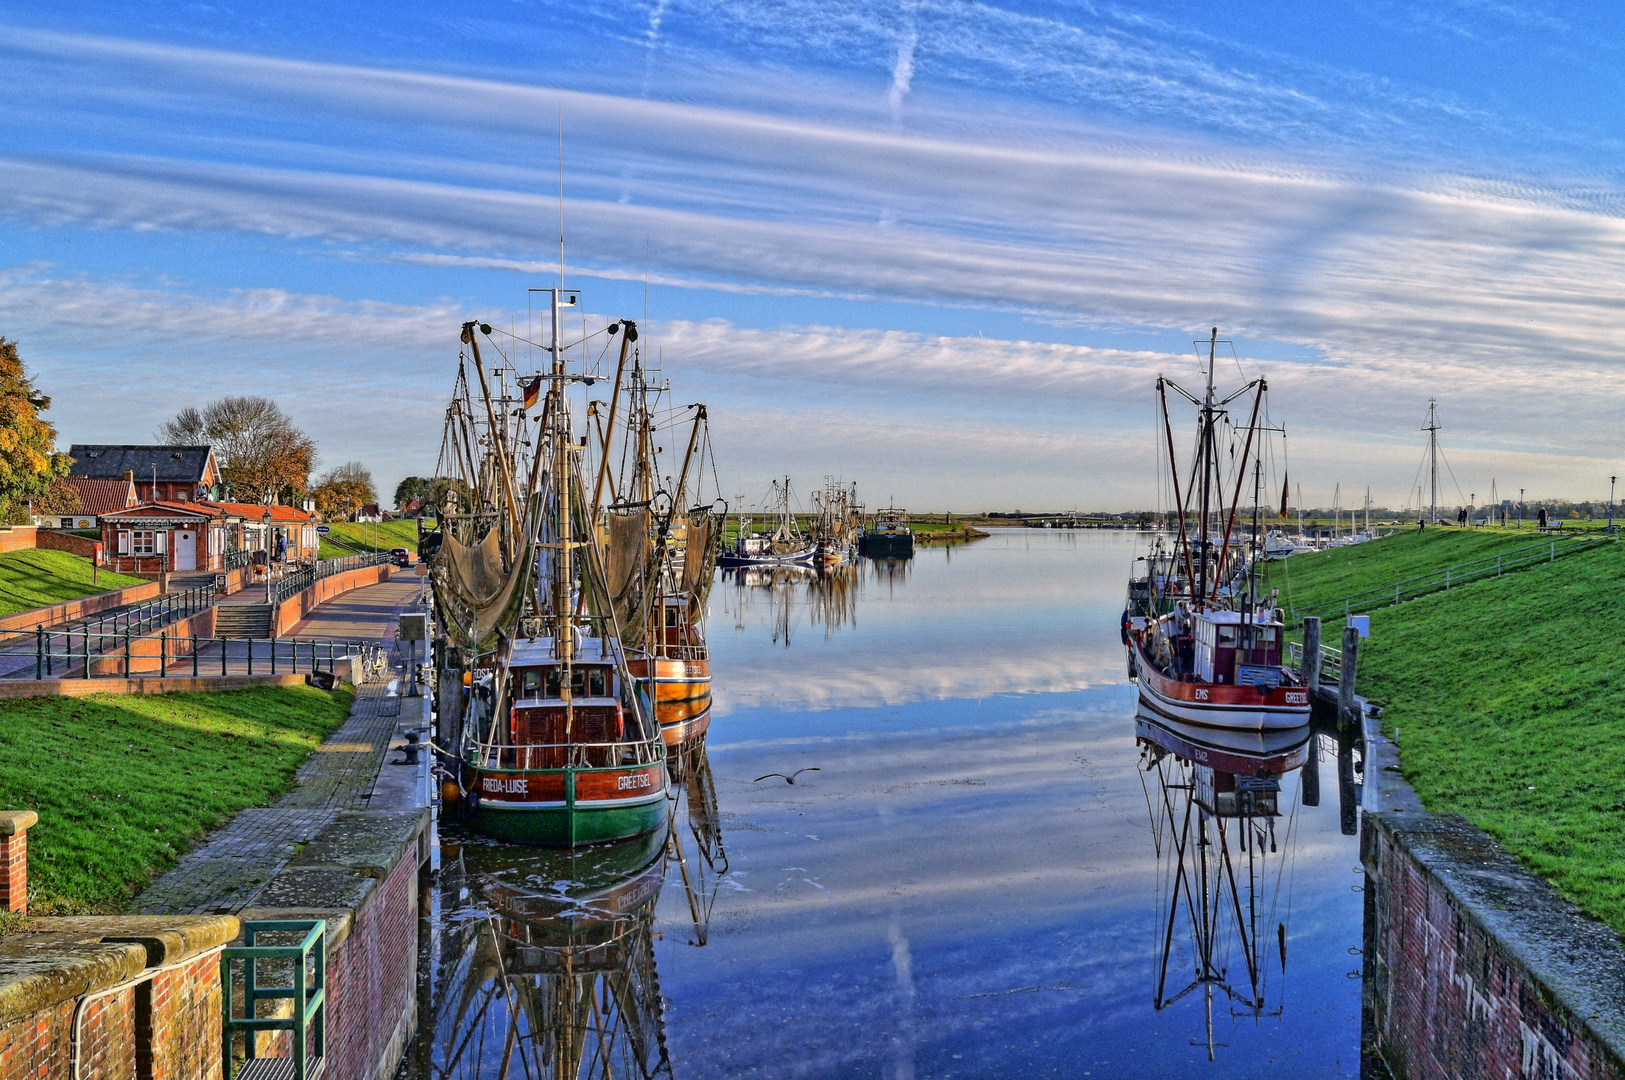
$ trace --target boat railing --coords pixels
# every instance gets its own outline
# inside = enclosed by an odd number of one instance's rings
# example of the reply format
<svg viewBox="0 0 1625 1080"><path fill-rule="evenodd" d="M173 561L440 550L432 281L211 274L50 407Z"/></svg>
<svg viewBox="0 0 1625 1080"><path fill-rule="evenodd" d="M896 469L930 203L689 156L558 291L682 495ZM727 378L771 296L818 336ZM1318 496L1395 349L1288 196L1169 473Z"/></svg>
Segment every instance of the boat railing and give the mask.
<svg viewBox="0 0 1625 1080"><path fill-rule="evenodd" d="M654 645L651 649L651 656L657 660L704 660L708 658L708 646L702 645Z"/></svg>
<svg viewBox="0 0 1625 1080"><path fill-rule="evenodd" d="M475 768L515 770L559 769L569 767L634 767L658 764L665 759L664 743L658 738L650 740L509 745L505 744L476 743L473 750Z"/></svg>
<svg viewBox="0 0 1625 1080"><path fill-rule="evenodd" d="M1592 533L1544 541L1468 562L1457 564L1333 601L1325 605L1301 610L1289 607L1292 625L1301 626L1305 618L1318 616L1325 622L1390 606L1487 578L1500 576L1507 572L1554 561L1559 557L1602 544L1614 542L1614 538L1605 534Z"/></svg>

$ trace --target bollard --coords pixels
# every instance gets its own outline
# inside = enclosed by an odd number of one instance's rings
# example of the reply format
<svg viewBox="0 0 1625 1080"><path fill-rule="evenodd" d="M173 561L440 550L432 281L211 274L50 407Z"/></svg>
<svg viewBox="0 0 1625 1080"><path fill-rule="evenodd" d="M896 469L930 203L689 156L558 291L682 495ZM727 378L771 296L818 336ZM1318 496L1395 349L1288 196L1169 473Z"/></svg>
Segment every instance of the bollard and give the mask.
<svg viewBox="0 0 1625 1080"><path fill-rule="evenodd" d="M1312 695L1319 690L1321 671L1321 621L1319 617L1306 617L1303 621L1303 635L1302 674L1306 684Z"/></svg>
<svg viewBox="0 0 1625 1080"><path fill-rule="evenodd" d="M1347 725L1358 725L1361 718L1355 695L1359 633L1355 627L1345 627L1343 633L1343 649L1338 692L1338 714L1340 723Z"/></svg>

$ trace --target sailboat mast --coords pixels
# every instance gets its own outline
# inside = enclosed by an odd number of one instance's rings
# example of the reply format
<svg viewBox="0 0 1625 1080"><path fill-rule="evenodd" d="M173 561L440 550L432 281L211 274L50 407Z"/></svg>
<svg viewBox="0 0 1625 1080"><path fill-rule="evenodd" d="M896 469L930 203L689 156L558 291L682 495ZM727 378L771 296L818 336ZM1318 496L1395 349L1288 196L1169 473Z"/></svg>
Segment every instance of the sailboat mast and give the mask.
<svg viewBox="0 0 1625 1080"><path fill-rule="evenodd" d="M1436 398L1429 398L1429 421L1425 430L1429 431L1430 492L1430 518L1435 525L1438 521L1437 506L1438 490L1437 469L1438 447L1437 441Z"/></svg>
<svg viewBox="0 0 1625 1080"><path fill-rule="evenodd" d="M561 346L560 323L560 292L554 289L552 296L551 356L552 394L556 395L552 412L555 420L553 432L555 503L558 524L555 534L559 553L554 561L553 608L555 639L555 657L567 673L573 658L573 632L566 615L571 609L570 594L572 571L572 535L569 487L570 463L570 443L567 411L564 407L564 363ZM561 678L561 695L567 703L571 701L569 677Z"/></svg>

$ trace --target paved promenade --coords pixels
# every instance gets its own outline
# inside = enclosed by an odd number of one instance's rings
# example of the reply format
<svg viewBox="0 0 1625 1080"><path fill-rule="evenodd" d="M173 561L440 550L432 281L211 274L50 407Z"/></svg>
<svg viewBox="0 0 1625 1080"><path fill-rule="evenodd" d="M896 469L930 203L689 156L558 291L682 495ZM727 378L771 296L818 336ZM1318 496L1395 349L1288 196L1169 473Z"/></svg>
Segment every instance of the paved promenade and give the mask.
<svg viewBox="0 0 1625 1080"><path fill-rule="evenodd" d="M383 760L400 729L421 726L421 699L399 697L404 681L398 668L358 689L350 716L300 768L293 788L273 806L243 810L142 893L129 908L135 914L194 914L233 913L246 907L258 889L276 873L341 810L369 808L382 771L393 768ZM387 583L361 588L320 606L296 630L301 635L388 642L392 638L400 613L418 602L421 585L416 574L404 574Z"/></svg>

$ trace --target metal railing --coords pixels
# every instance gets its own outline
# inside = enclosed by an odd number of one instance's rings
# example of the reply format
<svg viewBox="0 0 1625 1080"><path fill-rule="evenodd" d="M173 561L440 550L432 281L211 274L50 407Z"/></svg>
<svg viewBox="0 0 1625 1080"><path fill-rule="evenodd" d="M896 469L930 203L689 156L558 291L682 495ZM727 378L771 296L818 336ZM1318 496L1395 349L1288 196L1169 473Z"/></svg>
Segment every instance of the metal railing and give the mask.
<svg viewBox="0 0 1625 1080"><path fill-rule="evenodd" d="M356 640L285 638L281 639L213 637L172 634L98 633L79 630L49 633L37 631L33 678L126 678L143 675L160 678L333 672L339 663L361 657L360 682L376 678L388 667L388 651L374 643ZM11 677L26 677L26 668L12 672Z"/></svg>
<svg viewBox="0 0 1625 1080"><path fill-rule="evenodd" d="M141 635L198 613L213 605L217 598L215 585L210 583L134 605L127 609L60 629L46 629L42 624L34 630L37 641L36 652L43 655L50 650L50 642L53 637L66 639L70 647L72 637L102 641L132 634Z"/></svg>
<svg viewBox="0 0 1625 1080"><path fill-rule="evenodd" d="M1388 606L1537 564L1551 562L1561 556L1612 541L1612 537L1592 534L1546 541L1449 567L1349 596L1312 610L1290 610L1294 625L1301 625L1304 618L1318 616L1327 621Z"/></svg>
<svg viewBox="0 0 1625 1080"><path fill-rule="evenodd" d="M321 560L306 568L284 576L275 585L275 602L280 602L308 588L321 579L351 570L387 564L392 560L388 552L377 552L335 559Z"/></svg>
<svg viewBox="0 0 1625 1080"><path fill-rule="evenodd" d="M525 770L558 769L569 767L631 767L655 765L664 761L666 756L664 742L658 737L646 740L593 743L565 743L510 745L483 743L475 743L475 767L502 770Z"/></svg>
<svg viewBox="0 0 1625 1080"><path fill-rule="evenodd" d="M224 569L228 572L235 569L245 568L252 565L256 552L252 550L233 547L228 547L224 554Z"/></svg>
<svg viewBox="0 0 1625 1080"><path fill-rule="evenodd" d="M298 1080L322 1074L325 1045L326 923L324 919L247 921L243 923L243 946L227 946L219 955L223 1008L223 1076L232 1080L233 1034L242 1033L246 1057L237 1073L239 1080L276 1077ZM290 1037L289 1057L261 1057L258 1034L288 1032ZM262 982L265 961L291 976L286 984L265 986ZM296 944L270 945L257 941L259 934L302 935ZM241 964L241 1010L234 1008L233 961ZM289 1001L288 1015L278 1015L284 1010L261 1010L260 1002Z"/></svg>
<svg viewBox="0 0 1625 1080"><path fill-rule="evenodd" d="M1341 650L1322 644L1321 649L1321 685L1339 682L1341 678L1342 658ZM1301 642L1287 642L1289 666L1301 672L1303 665L1303 646Z"/></svg>

